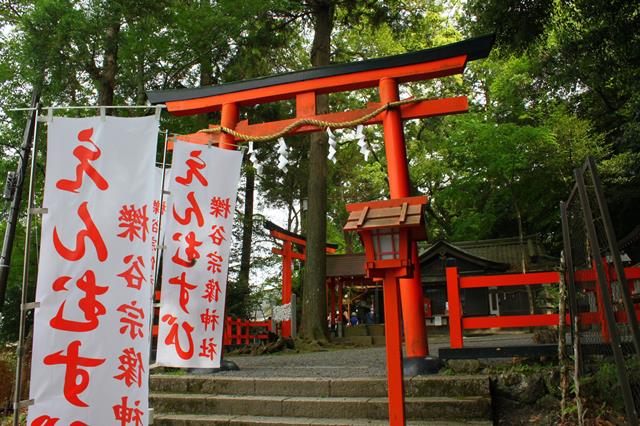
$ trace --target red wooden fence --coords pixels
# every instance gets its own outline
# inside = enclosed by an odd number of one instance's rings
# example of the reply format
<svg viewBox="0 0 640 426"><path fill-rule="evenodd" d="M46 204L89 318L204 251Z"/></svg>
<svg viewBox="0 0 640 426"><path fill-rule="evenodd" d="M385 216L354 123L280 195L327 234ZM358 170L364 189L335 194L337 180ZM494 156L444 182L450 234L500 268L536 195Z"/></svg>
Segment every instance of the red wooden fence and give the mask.
<svg viewBox="0 0 640 426"><path fill-rule="evenodd" d="M269 332L273 330L273 324L271 320L261 321L252 321L238 318L226 317L225 324L224 338L223 338L225 346L235 345L237 346L250 344L257 340L266 342L269 337Z"/></svg>
<svg viewBox="0 0 640 426"><path fill-rule="evenodd" d="M232 346L249 345L257 340L263 342L268 341L270 331L274 331L274 326L272 320L260 321L252 321L244 319L227 316L225 320L224 327L223 338L224 346ZM155 339L158 335L158 325L152 325L152 334ZM160 301L160 291L155 291L155 297L156 301ZM158 316L159 307L155 306L155 318L159 317Z"/></svg>
<svg viewBox="0 0 640 426"><path fill-rule="evenodd" d="M556 272L544 272L521 274L510 274L486 276L460 276L457 267L446 267L447 292L449 311L450 348L463 348L463 333L465 329L508 328L531 327L554 326L559 324L559 314L543 314L521 315L466 317L464 315L460 295L460 290L464 289L509 286L521 286L547 284L559 284L560 274ZM581 313L579 317L582 324L600 324L604 340L608 342L608 334L602 306L602 298L599 291L594 288L598 307L598 312ZM575 275L576 282L596 281L595 270L578 270ZM633 281L640 279L640 267L625 268L625 273L631 289L633 290ZM607 275L609 279L609 284L616 279L614 268L607 268ZM625 322L627 317L624 312L616 312L616 321ZM640 306L636 305L636 315L640 316ZM570 323L570 318L567 314L565 322Z"/></svg>

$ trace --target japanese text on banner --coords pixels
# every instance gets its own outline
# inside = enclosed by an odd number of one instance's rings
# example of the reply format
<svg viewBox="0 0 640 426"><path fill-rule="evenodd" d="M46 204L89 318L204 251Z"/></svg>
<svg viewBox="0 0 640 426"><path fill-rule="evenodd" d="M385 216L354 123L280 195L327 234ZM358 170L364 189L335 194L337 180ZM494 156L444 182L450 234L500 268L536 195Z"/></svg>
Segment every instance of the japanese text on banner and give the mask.
<svg viewBox="0 0 640 426"><path fill-rule="evenodd" d="M78 119L54 117L48 128L47 164L43 207L49 209L42 222L42 238L36 295L36 300L40 305L35 314L30 396L35 404L29 409L28 424L33 425L89 425L106 424L139 426L148 424L148 341L151 287L151 211L154 194L155 155L158 135L158 119L152 116L140 118L95 117Z"/></svg>
<svg viewBox="0 0 640 426"><path fill-rule="evenodd" d="M240 152L179 142L175 144L170 187L171 203L167 219L158 340L158 364L167 366L199 368L217 368L220 364L227 276L236 198L242 156Z"/></svg>

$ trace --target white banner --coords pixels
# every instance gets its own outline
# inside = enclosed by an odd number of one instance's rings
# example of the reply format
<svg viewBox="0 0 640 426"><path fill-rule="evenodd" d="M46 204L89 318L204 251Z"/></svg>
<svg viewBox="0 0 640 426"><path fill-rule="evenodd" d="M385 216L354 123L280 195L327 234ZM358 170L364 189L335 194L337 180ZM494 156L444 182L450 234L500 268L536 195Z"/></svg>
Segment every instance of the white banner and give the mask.
<svg viewBox="0 0 640 426"><path fill-rule="evenodd" d="M171 201L167 222L162 274L162 289L159 326L157 363L164 366L202 368L216 368L220 366L220 358L223 345L222 338L228 265L237 192L242 156L241 152L179 142L174 145L171 181L170 185Z"/></svg>
<svg viewBox="0 0 640 426"><path fill-rule="evenodd" d="M163 183L163 169L156 166L155 173L155 178L154 197L152 205L152 213L153 211L151 230L152 233L151 238L152 251L151 268L151 288L155 288L156 254L161 255L162 251L157 249L164 244L164 230L166 227L166 208L170 201L168 192L168 188L170 180L171 169L166 168L164 171L164 188L162 187Z"/></svg>
<svg viewBox="0 0 640 426"><path fill-rule="evenodd" d="M151 225L158 123L156 117L120 118L107 116L77 119L56 117L49 123L44 201L42 206L49 210L43 217L41 246L36 298L40 305L35 311L30 397L35 403L29 408L28 423L33 426L130 425L148 425L148 342L151 288Z"/></svg>

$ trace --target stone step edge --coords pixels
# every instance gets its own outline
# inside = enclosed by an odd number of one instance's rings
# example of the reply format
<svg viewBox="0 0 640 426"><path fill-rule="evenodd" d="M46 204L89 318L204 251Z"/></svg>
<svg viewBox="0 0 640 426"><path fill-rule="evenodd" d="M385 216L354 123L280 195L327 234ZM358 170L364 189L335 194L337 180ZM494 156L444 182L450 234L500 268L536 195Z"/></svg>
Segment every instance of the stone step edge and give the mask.
<svg viewBox="0 0 640 426"><path fill-rule="evenodd" d="M201 395L165 394L151 396L150 405L157 414L212 414L270 416L310 417L323 418L358 418L385 419L388 415L388 398L347 397L343 398L292 397L244 396L217 396ZM430 418L436 420L443 418L475 420L489 420L491 416L491 398L481 397L435 398L431 397L410 397L405 399L405 407L407 411L407 418L425 420Z"/></svg>
<svg viewBox="0 0 640 426"><path fill-rule="evenodd" d="M176 393L185 392L192 393L252 395L297 396L288 391L284 392L282 387L289 385L299 387L307 385L305 392L298 396L339 397L351 396L344 390L354 385L358 390L376 389L373 395L363 395L374 397L386 396L387 379L383 377L339 378L293 377L277 377L263 378L228 376L208 376L186 375L180 376L160 374L152 376L150 383L150 390L154 393ZM442 396L490 396L490 381L488 376L480 375L466 375L462 376L415 376L409 377L404 380L406 396L420 396L429 385L435 385L446 388ZM218 391L221 385L234 386L234 390L227 393ZM452 384L456 392L450 392ZM206 386L210 391L203 390Z"/></svg>
<svg viewBox="0 0 640 426"><path fill-rule="evenodd" d="M258 416L236 415L204 415L182 414L155 414L153 424L163 424L164 421L169 421L172 425L176 424L180 426L187 425L191 422L197 422L197 426L208 425L247 425L251 424L262 425L296 425L325 426L358 426L362 425L381 426L388 425L388 421L384 420L358 419L360 418L348 419L324 419L304 417L278 417ZM463 420L455 421L415 420L407 420L407 425L412 426L492 426L493 422L486 420Z"/></svg>
<svg viewBox="0 0 640 426"><path fill-rule="evenodd" d="M386 377L380 376L363 377L321 378L313 376L307 377L292 376L272 377L252 377L225 375L199 375L187 374L179 375L158 373L160 374L150 374L150 378L158 377L159 378L170 378L183 380L188 379L211 380L259 381L285 380L306 381L361 381L365 380L378 381L387 381ZM491 377L487 375L415 375L417 376L405 377L405 381L409 380L425 382L436 381L477 380L487 380Z"/></svg>
<svg viewBox="0 0 640 426"><path fill-rule="evenodd" d="M193 394L171 393L150 393L150 399L180 399L184 400L205 399L247 400L280 402L285 401L298 401L302 402L313 401L331 402L335 401L340 402L347 402L351 401L355 402L388 403L388 397L318 397L314 396L310 397L292 396L266 396L262 395L258 396L250 395L225 395ZM440 397L410 397L405 397L405 403L427 403L431 402L435 403L460 402L468 401L473 402L483 400L490 400L485 396Z"/></svg>

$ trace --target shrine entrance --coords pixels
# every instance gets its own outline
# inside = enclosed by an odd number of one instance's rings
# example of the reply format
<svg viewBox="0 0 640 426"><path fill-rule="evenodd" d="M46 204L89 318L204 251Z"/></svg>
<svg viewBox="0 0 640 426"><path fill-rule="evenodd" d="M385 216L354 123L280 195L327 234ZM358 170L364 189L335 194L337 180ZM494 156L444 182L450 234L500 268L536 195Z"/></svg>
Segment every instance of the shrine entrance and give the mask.
<svg viewBox="0 0 640 426"><path fill-rule="evenodd" d="M429 80L463 73L467 62L487 57L493 45L494 35L488 35L430 49L393 56L344 64L338 64L301 71L201 88L151 91L146 94L152 104L165 103L169 113L179 116L221 111L220 124L190 135L185 135L180 139L203 144L213 144L230 149L240 142L273 140L282 136L355 126L359 124L369 125L382 123L383 127L391 198L409 197L409 177L402 124L405 120L468 112L467 96L433 99L399 99L399 85L403 83ZM407 359L419 360L429 355L423 309L423 293L417 267L413 277L400 280L400 287ZM368 104L364 109L316 115L316 95L348 91L373 87L379 88L380 102ZM240 108L289 99L296 100L296 118L262 123L250 123L246 120L240 120ZM417 260L417 247L412 243L411 258Z"/></svg>
<svg viewBox="0 0 640 426"><path fill-rule="evenodd" d="M297 234L280 227L270 221L266 221L264 226L273 238L281 241L281 247L272 249L272 253L282 256L282 305L287 305L292 303L292 272L293 260L306 261L306 238L302 235ZM295 337L295 331L292 327L292 319L282 321L281 326L281 336L285 338ZM326 253L335 253L338 245L326 243ZM296 302L294 301L290 308L291 310L295 310Z"/></svg>

